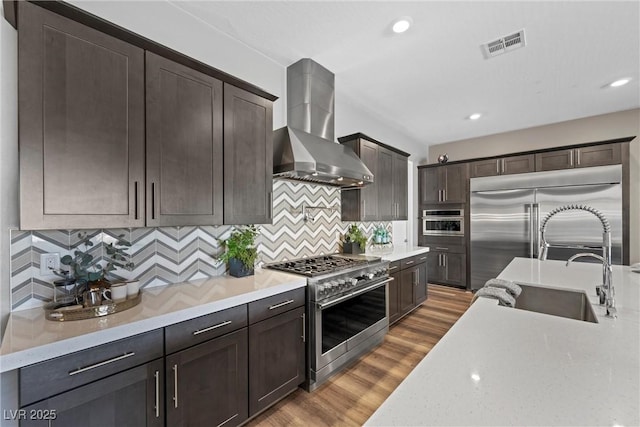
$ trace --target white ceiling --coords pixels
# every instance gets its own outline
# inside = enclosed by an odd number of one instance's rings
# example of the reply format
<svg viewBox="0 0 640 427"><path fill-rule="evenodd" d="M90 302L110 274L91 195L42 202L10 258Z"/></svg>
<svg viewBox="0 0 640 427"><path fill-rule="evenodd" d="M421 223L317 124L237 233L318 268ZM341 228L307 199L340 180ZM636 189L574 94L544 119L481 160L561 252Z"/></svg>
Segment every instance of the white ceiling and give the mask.
<svg viewBox="0 0 640 427"><path fill-rule="evenodd" d="M452 2L418 1L411 2L389 1L306 2L294 1L171 1L173 5L286 67L304 56L311 58L336 73L336 97L344 96L354 100L392 127L403 129L407 136L427 144L441 143L640 107L640 2L580 1L489 2L483 1ZM527 47L487 60L483 58L479 45L523 28L526 33ZM414 26L406 33L397 36L389 30L394 20L401 16L411 16ZM622 76L634 79L628 85L618 88L604 87ZM476 121L465 119L475 111L484 116Z"/></svg>

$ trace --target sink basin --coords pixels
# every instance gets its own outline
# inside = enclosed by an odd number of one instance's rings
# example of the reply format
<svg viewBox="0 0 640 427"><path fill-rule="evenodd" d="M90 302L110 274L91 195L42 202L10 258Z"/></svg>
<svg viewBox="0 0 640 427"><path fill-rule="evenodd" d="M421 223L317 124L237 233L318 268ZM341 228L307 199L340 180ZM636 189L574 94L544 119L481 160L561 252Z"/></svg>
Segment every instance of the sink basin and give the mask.
<svg viewBox="0 0 640 427"><path fill-rule="evenodd" d="M530 311L557 316L578 320L594 323L598 323L597 319L590 303L585 293L580 292L545 288L541 287L522 285L518 285L522 288L522 292L516 300L515 308Z"/></svg>

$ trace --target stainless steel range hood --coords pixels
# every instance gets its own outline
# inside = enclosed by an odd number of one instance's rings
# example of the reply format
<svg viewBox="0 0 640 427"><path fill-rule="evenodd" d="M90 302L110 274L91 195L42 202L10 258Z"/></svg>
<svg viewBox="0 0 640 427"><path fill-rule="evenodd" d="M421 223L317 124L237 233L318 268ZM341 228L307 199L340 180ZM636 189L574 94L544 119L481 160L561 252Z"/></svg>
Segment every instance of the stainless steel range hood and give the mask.
<svg viewBox="0 0 640 427"><path fill-rule="evenodd" d="M274 132L274 177L311 182L345 188L358 188L373 182L374 178L371 172L350 148L334 142L334 74L310 59L305 58L287 67L287 88L288 126L279 129Z"/></svg>

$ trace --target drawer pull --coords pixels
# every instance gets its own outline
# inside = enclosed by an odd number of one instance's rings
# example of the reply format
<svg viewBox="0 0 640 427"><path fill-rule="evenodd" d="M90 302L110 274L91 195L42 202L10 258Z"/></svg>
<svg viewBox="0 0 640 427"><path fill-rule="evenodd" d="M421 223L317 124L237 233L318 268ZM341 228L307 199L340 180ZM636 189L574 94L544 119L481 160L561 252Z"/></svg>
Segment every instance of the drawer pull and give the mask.
<svg viewBox="0 0 640 427"><path fill-rule="evenodd" d="M269 307L269 310L273 310L287 305L292 303L295 301L292 299L287 301L273 305Z"/></svg>
<svg viewBox="0 0 640 427"><path fill-rule="evenodd" d="M396 266L390 267L389 270L390 271L398 268L397 264Z"/></svg>
<svg viewBox="0 0 640 427"><path fill-rule="evenodd" d="M408 261L404 264L409 265L414 263L413 259L412 261Z"/></svg>
<svg viewBox="0 0 640 427"><path fill-rule="evenodd" d="M305 323L306 318L305 313L302 313L301 317L302 321L302 335L301 337L303 342L306 342L306 321Z"/></svg>
<svg viewBox="0 0 640 427"><path fill-rule="evenodd" d="M154 375L155 381L155 408L154 406L155 412L155 418L159 418L160 413L159 412L160 408L159 407L159 371L155 371Z"/></svg>
<svg viewBox="0 0 640 427"><path fill-rule="evenodd" d="M434 249L439 250L447 251L450 249L446 247L437 247Z"/></svg>
<svg viewBox="0 0 640 427"><path fill-rule="evenodd" d="M174 373L174 394L173 398L174 404L174 408L178 408L178 368L177 364L174 364L172 368L172 369Z"/></svg>
<svg viewBox="0 0 640 427"><path fill-rule="evenodd" d="M224 326L231 324L232 322L231 320L227 320L218 324L202 329L194 331L193 334L195 336Z"/></svg>
<svg viewBox="0 0 640 427"><path fill-rule="evenodd" d="M115 357L95 364L80 368L70 372L68 375L71 376L78 374L100 367L134 356L136 352L129 352L131 353L126 353L120 356Z"/></svg>
<svg viewBox="0 0 640 427"><path fill-rule="evenodd" d="M421 257L420 260L422 261L427 259L426 255L425 257Z"/></svg>

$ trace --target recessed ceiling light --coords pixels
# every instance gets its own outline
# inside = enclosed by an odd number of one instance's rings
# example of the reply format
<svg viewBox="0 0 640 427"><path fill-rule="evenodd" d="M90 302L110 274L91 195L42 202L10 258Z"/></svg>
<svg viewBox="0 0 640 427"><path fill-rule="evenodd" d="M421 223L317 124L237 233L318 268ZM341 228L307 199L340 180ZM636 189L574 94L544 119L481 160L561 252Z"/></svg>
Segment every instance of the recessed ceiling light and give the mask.
<svg viewBox="0 0 640 427"><path fill-rule="evenodd" d="M407 31L410 27L412 23L411 18L407 17L402 17L395 21L392 28L395 33L402 33Z"/></svg>
<svg viewBox="0 0 640 427"><path fill-rule="evenodd" d="M630 79L628 78L622 78L624 79L620 79L613 82L608 86L612 87L619 87L629 83Z"/></svg>
<svg viewBox="0 0 640 427"><path fill-rule="evenodd" d="M479 113L474 113L473 115L472 113L469 117L470 120L478 120L481 116L481 114Z"/></svg>

